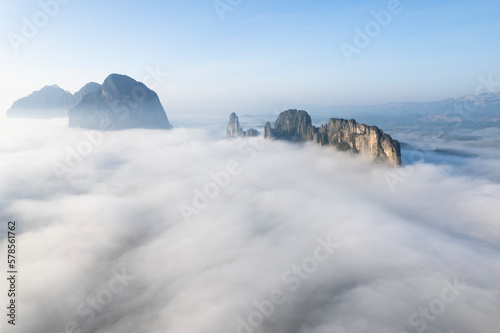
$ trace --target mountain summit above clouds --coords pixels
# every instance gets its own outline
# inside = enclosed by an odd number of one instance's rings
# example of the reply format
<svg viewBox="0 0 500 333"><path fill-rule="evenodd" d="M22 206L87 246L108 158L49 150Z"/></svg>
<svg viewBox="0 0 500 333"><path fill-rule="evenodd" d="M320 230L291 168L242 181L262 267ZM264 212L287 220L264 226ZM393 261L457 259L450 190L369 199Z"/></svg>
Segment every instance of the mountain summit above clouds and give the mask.
<svg viewBox="0 0 500 333"><path fill-rule="evenodd" d="M28 96L22 98L16 101L7 112L7 117L14 118L25 118L46 119L62 117L67 117L68 110L80 102L84 95L91 93L100 88L100 84L94 82L90 82L83 87L77 92L73 94L61 88L57 85L46 86L39 90L32 93Z"/></svg>
<svg viewBox="0 0 500 333"><path fill-rule="evenodd" d="M71 106L73 107L80 103L84 96L86 95L94 92L101 88L101 85L95 82L91 82L89 83L88 83L77 92L73 95L74 100L74 104Z"/></svg>
<svg viewBox="0 0 500 333"><path fill-rule="evenodd" d="M245 131L241 128L239 121L239 119L236 113L231 113L227 129L226 136L230 138L243 137L249 137L258 136L259 134L257 130L252 128L249 129Z"/></svg>
<svg viewBox="0 0 500 333"><path fill-rule="evenodd" d="M363 124L359 124L354 120L339 119L333 118L325 125L318 127L313 126L310 115L305 111L292 110L288 110L281 113L272 128L269 122L265 124L265 132L264 136L268 138L295 141L312 141L322 145L327 145L332 146L341 151L347 151L367 156L374 160L388 162L396 167L401 165L401 153L399 141L393 139L377 127Z"/></svg>
<svg viewBox="0 0 500 333"><path fill-rule="evenodd" d="M69 127L93 128L97 129L154 128L168 129L172 128L156 93L148 88L144 84L125 75L111 74L106 79L102 85L94 82L88 83L77 92L72 94L56 85L46 86L40 90L33 93L16 101L7 112L7 118L23 118L48 119L62 117L69 117Z"/></svg>
<svg viewBox="0 0 500 333"><path fill-rule="evenodd" d="M125 75L115 74L111 74L105 80L101 87L92 93L85 95L77 106L69 110L68 114L70 127L77 127L106 130L115 130L131 128L164 129L170 129L172 126L169 121L157 94L142 83L137 81L132 78Z"/></svg>

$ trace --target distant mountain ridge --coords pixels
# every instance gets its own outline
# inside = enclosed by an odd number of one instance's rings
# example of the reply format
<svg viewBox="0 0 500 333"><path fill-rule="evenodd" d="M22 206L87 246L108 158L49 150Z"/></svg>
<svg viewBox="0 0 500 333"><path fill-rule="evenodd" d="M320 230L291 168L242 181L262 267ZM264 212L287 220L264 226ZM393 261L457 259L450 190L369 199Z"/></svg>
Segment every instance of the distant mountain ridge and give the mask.
<svg viewBox="0 0 500 333"><path fill-rule="evenodd" d="M492 92L483 94L453 98L432 102L413 102L391 103L377 105L355 106L343 105L345 106L332 106L324 108L317 108L314 113L319 116L325 116L334 114L341 117L354 117L363 121L382 123L414 124L416 122L431 122L440 121L443 123L453 121L457 121L464 122L464 127L479 128L491 126L500 126L500 122L496 119L500 118L500 92Z"/></svg>
<svg viewBox="0 0 500 333"><path fill-rule="evenodd" d="M349 105L324 107L310 106L311 112L318 124L328 121L331 116L342 118L352 118L364 123L375 123L382 129L394 131L410 128L418 129L427 135L440 131L450 133L454 132L457 128L474 130L495 127L500 128L500 91L482 94L453 98L432 102L408 102L358 106Z"/></svg>
<svg viewBox="0 0 500 333"><path fill-rule="evenodd" d="M403 113L410 114L418 114L423 116L441 114L454 109L458 105L477 107L482 110L487 109L494 109L498 110L500 106L500 92L492 92L476 95L472 95L429 102L396 102L371 105L340 105L321 108L318 113L336 111L334 112L354 114L359 113L385 115L394 115Z"/></svg>
<svg viewBox="0 0 500 333"><path fill-rule="evenodd" d="M94 82L90 82L83 87L77 92L73 94L61 88L57 85L46 86L39 90L32 93L28 96L22 98L14 102L10 109L7 112L7 117L14 118L25 118L46 119L62 117L67 117L68 110L80 102L84 95L91 93L100 88L100 84Z"/></svg>

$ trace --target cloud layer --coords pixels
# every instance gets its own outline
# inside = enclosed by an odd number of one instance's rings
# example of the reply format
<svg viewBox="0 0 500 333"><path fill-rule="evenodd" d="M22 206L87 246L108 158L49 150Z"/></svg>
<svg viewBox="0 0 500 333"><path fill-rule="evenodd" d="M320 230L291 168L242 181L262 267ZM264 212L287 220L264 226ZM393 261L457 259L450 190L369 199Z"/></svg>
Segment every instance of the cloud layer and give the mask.
<svg viewBox="0 0 500 333"><path fill-rule="evenodd" d="M499 215L500 185L494 176L483 177L481 168L472 168L477 159L464 166L418 164L401 169L406 177L392 191L386 179L388 169L348 155L312 145L294 145L281 142L220 139L210 131L195 129L175 129L171 131L128 130L101 134L66 128L63 121L8 120L0 123L0 220L18 220L20 282L18 332L190 332L274 332L279 333L396 332L497 332L500 327L500 240ZM491 155L482 167L492 171L500 160ZM192 207L188 224L179 207ZM237 172L227 173L228 165L237 166ZM7 332L10 328L2 320L0 329ZM0 245L5 250L7 242L2 238Z"/></svg>

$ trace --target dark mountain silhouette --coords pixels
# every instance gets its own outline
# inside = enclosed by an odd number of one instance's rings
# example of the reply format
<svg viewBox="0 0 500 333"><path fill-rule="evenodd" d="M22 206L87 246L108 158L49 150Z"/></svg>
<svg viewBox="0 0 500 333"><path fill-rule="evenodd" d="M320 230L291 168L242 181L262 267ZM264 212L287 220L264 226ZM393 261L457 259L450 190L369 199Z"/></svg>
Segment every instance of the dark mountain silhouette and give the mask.
<svg viewBox="0 0 500 333"><path fill-rule="evenodd" d="M144 84L133 79L125 75L111 74L106 79L100 88L94 92L83 97L80 103L68 111L69 127L79 127L106 130L115 130L131 128L168 129L172 127L156 93L148 88Z"/></svg>

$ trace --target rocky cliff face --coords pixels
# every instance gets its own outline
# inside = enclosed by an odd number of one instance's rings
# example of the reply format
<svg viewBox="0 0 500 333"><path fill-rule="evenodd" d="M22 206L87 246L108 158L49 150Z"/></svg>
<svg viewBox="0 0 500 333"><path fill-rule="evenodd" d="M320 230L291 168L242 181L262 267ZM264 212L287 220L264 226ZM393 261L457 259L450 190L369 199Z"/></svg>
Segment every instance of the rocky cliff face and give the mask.
<svg viewBox="0 0 500 333"><path fill-rule="evenodd" d="M401 155L399 142L393 139L378 128L374 126L368 126L364 124L359 124L354 120L337 119L332 118L327 125L323 125L318 128L312 125L311 117L305 111L289 110L280 114L272 129L270 123L266 123L264 137L269 138L296 141L313 141L321 145L327 145L332 146L341 151L347 151L367 156L374 160L388 162L394 166L401 166Z"/></svg>
<svg viewBox="0 0 500 333"><path fill-rule="evenodd" d="M249 137L258 136L259 132L256 130L252 128L245 131L243 131L240 125L238 116L234 113L233 112L230 116L226 136L230 138L241 137Z"/></svg>
<svg viewBox="0 0 500 333"><path fill-rule="evenodd" d="M279 139L295 141L302 141L311 140L313 137L315 127L312 124L311 118L307 112L303 111L292 110L288 110L280 114L274 125L274 130L270 131L273 133L273 137Z"/></svg>
<svg viewBox="0 0 500 333"><path fill-rule="evenodd" d="M168 129L172 127L162 106L156 93L145 86L144 84L124 75L113 74L108 76L100 88L93 93L85 95L77 106L69 110L68 114L70 127L79 127L106 130L115 130L131 128Z"/></svg>

